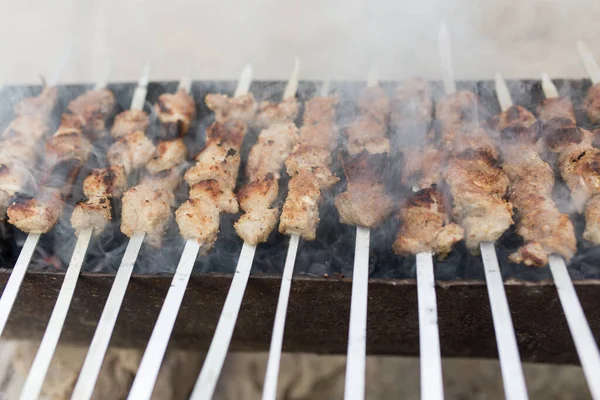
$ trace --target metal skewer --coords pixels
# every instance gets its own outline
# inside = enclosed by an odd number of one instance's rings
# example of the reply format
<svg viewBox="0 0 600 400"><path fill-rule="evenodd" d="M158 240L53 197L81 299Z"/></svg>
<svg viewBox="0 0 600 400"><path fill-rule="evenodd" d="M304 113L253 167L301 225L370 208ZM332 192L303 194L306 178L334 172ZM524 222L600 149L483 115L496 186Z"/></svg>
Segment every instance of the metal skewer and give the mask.
<svg viewBox="0 0 600 400"><path fill-rule="evenodd" d="M565 260L560 255L552 254L549 259L550 268L557 290L576 348L577 352L593 398L600 399L600 354L599 350L580 303L576 292L566 266ZM542 76L542 87L546 98L551 98L558 97L558 91L548 75L545 72ZM588 60L595 64L593 55L589 54Z"/></svg>
<svg viewBox="0 0 600 400"><path fill-rule="evenodd" d="M231 340L249 276L255 252L257 247L244 242L232 282L208 352L202 368L193 389L190 399L195 400L212 398ZM284 92L283 101L296 95L298 83L299 62L296 58L294 68Z"/></svg>
<svg viewBox="0 0 600 400"><path fill-rule="evenodd" d="M121 306L141 247L145 238L145 233L136 233L130 239L110 291L87 354L72 395L71 399L76 400L91 399L94 389ZM189 92L191 87L191 81L189 77L183 77L180 82L178 88ZM134 98L142 96L134 94Z"/></svg>
<svg viewBox="0 0 600 400"><path fill-rule="evenodd" d="M36 233L29 233L25 241L21 251L2 294L0 298L0 337L6 325L9 316L19 291L22 282L36 247L41 235ZM65 52L61 56L58 63L55 68L47 85L52 86L56 85L65 69L72 53L72 46L69 46Z"/></svg>
<svg viewBox="0 0 600 400"><path fill-rule="evenodd" d="M348 400L357 399L364 399L365 393L366 347L366 332L368 296L370 229L363 227L357 227L356 233L355 252L353 269L351 302L345 382L344 399ZM379 84L377 68L373 63L368 73L367 87L375 87Z"/></svg>
<svg viewBox="0 0 600 400"><path fill-rule="evenodd" d="M493 242L482 242L480 246L494 326L506 398L513 399L527 399L528 396L514 329L495 248ZM442 58L442 69L444 85L446 93L453 93L456 89L452 73L451 50L450 39L445 24L442 24L440 31L440 54ZM506 87L501 87L496 91L500 102L503 106L507 104L507 98L500 98L503 92L508 93ZM513 103L508 96L508 102Z"/></svg>
<svg viewBox="0 0 600 400"><path fill-rule="evenodd" d="M579 53L585 68L593 84L600 83L600 69L597 64L593 55L593 54L589 48L584 42L580 40L577 44Z"/></svg>
<svg viewBox="0 0 600 400"><path fill-rule="evenodd" d="M55 305L40 346L38 350L20 396L22 400L38 398L46 375L60 336L62 329L76 286L81 269L93 231L93 229L89 228L81 232L77 240L76 245ZM143 70L133 97L131 105L131 110L142 110L146 96L149 72L148 63Z"/></svg>
<svg viewBox="0 0 600 400"><path fill-rule="evenodd" d="M275 400L276 398L280 363L286 316L293 274L300 238L298 234L292 234L289 239L288 250L282 276L282 280L275 317L267 365L262 398L264 400ZM328 95L329 91L329 81L325 81L321 87L320 96L324 97Z"/></svg>

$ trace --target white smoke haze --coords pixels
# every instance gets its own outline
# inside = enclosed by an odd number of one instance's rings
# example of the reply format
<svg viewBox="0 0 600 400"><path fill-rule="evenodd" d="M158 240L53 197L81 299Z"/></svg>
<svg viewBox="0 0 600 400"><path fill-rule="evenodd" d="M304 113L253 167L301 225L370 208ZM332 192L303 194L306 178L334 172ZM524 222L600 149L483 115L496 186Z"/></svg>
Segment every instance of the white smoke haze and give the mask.
<svg viewBox="0 0 600 400"><path fill-rule="evenodd" d="M446 21L453 41L455 73L458 79L490 79L497 70L509 78L537 78L543 69L555 77L581 77L585 75L575 49L576 40L585 39L595 53L600 54L600 44L595 40L600 9L597 0L557 1L474 1L459 0L395 1L344 0L288 2L279 0L239 1L196 1L120 0L94 1L60 0L52 2L31 0L19 2L3 1L0 16L0 31L4 39L0 44L1 59L0 76L11 82L36 82L38 74L47 72L61 50L71 41L75 43L75 53L63 80L70 82L93 81L99 64L109 55L114 61L113 80L134 80L147 59L152 61L152 77L175 80L188 71L197 79L235 79L244 64L252 62L258 79L286 79L295 56L300 57L302 79L324 79L363 80L369 64L376 60L382 79L400 79L415 75L437 80L440 74L437 50L437 37L440 21Z"/></svg>

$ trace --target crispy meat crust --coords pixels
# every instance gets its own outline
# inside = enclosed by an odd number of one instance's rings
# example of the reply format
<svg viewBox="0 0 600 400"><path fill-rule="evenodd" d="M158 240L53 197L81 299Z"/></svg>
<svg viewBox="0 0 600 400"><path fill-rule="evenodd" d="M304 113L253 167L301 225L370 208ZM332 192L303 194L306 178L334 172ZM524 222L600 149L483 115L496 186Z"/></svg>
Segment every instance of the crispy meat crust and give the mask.
<svg viewBox="0 0 600 400"><path fill-rule="evenodd" d="M196 114L195 104L193 99L186 90L180 89L175 93L165 93L159 96L158 100L154 107L160 126L158 136L163 139L172 139L186 135L188 132L192 122L195 118Z"/></svg>
<svg viewBox="0 0 600 400"><path fill-rule="evenodd" d="M144 110L127 110L118 114L115 118L111 132L111 136L115 139L119 139L129 134L139 131L146 132L149 125L149 116Z"/></svg>

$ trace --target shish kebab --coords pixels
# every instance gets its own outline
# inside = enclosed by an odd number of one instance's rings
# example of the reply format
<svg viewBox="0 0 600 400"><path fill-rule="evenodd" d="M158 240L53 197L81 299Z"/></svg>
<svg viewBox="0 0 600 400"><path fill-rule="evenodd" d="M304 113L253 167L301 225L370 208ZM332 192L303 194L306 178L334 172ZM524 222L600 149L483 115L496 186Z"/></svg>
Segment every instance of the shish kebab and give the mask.
<svg viewBox="0 0 600 400"><path fill-rule="evenodd" d="M600 354L599 350L580 303L569 274L564 259L556 254L552 254L549 259L550 267L564 311L592 397L600 400ZM560 135L551 135L554 127L550 127L550 138L543 133L546 143L549 139L555 145L559 144L555 141L561 137L569 142L579 136L582 142L568 144L563 142L564 148L559 157L559 169L562 177L572 189L581 190L582 186L592 189L589 184L599 178L596 169L589 170L587 167L600 161L600 152L591 145L592 133L569 125L557 129L563 132L576 132L576 128L583 134L566 136ZM575 124L575 117L574 110L569 99L560 97L556 88L546 73L542 76L542 87L546 97L538 109L542 123L553 124L552 119L560 124L560 119L564 123L570 121ZM586 227L583 237L598 245L597 227L600 221L597 211L599 194L595 194L587 202L585 211ZM594 116L592 101L598 86L594 90L590 89L586 103L588 114ZM577 186L572 185L575 181Z"/></svg>
<svg viewBox="0 0 600 400"><path fill-rule="evenodd" d="M92 234L98 234L104 230L112 217L110 202L111 197L119 198L125 189L126 183L125 168L121 165L115 165L106 168L96 169L83 181L84 192L88 200L76 204L72 214L71 220L78 237L76 245L55 305L39 348L37 352L21 393L21 399L32 399L38 397L60 336ZM119 114L111 130L111 134L114 138L122 133L134 133L124 130L124 115L132 116L143 125L147 125L147 119L142 111L146 95L150 65L146 65L139 80L133 96L129 112ZM135 131L142 126L126 123ZM128 118L129 122L134 118Z"/></svg>
<svg viewBox="0 0 600 400"><path fill-rule="evenodd" d="M156 248L161 246L163 238L173 218L173 208L175 204L174 190L180 184L182 168L186 160L187 150L181 138L188 132L195 115L195 104L190 94L191 80L186 77L181 80L176 94L167 93L160 95L154 108L159 126L157 133L158 145L154 145L152 140L144 135L149 123L149 116L141 110L131 110L125 111L116 117L112 132L113 137L120 138L110 147L107 157L112 169L121 167L127 175L138 169L145 168L147 175L142 178L140 183L124 192L122 197L121 232L130 238L94 335L72 395L72 399L89 399L92 395L96 382L133 269L137 256L144 241ZM89 188L103 191L117 188L103 188L104 179L97 181L92 173ZM88 224L95 225L100 218L86 218Z"/></svg>
<svg viewBox="0 0 600 400"><path fill-rule="evenodd" d="M42 172L35 196L19 197L7 208L8 222L28 234L22 249L0 300L0 335L4 328L23 279L41 235L51 230L57 222L63 211L65 198L69 195L72 185L80 170L86 162L92 149L91 144L86 136L93 137L94 124L101 128L114 103L111 92L105 89L108 72L97 84L95 90L84 93L70 103L61 118L61 123L54 135L46 141L44 148L44 159L41 167ZM99 98L102 103L96 104ZM85 110L96 110L91 113Z"/></svg>
<svg viewBox="0 0 600 400"><path fill-rule="evenodd" d="M438 327L434 269L432 257L434 253L441 259L445 258L454 244L463 239L465 230L458 225L450 222L448 200L442 191L437 188L442 186L442 151L435 149L431 135L427 134L431 126L433 115L433 104L431 90L427 82L421 79L412 79L399 86L392 101L391 124L398 143L403 148L404 162L402 170L402 182L407 187L413 188L416 192L403 201L400 207L399 218L402 224L393 246L394 252L401 255L415 254L417 263L417 286L419 317L421 389L421 399L440 399L444 398L443 389L442 368ZM421 142L421 146L415 146L416 142Z"/></svg>
<svg viewBox="0 0 600 400"><path fill-rule="evenodd" d="M248 129L248 122L253 119L256 111L256 104L253 97L248 91L251 82L252 70L250 64L243 70L234 97L229 101L225 101L224 96L210 94L206 96L205 101L210 108L216 111L216 121L206 129L206 143L195 159L197 163L186 171L185 178L190 187L189 199L180 206L176 212L176 220L182 235L186 242L181 258L147 346L128 397L134 399L150 398L188 282L199 251L207 252L213 245L218 233L221 212L230 213L238 213L238 204L233 192L237 180L238 170L241 162L240 155L242 143Z"/></svg>
<svg viewBox="0 0 600 400"><path fill-rule="evenodd" d="M447 96L436 106L436 117L442 124L442 144L465 146L465 149L453 148L455 155L450 158L448 169L445 173L445 180L453 197L453 215L457 221L465 230L467 248L472 252L476 252L480 247L492 313L505 392L510 399L527 399L528 396L514 329L498 261L493 242L499 238L512 223L512 204L504 200L509 181L498 163L498 152L490 138L477 125L476 115L477 107L476 95L470 92L456 91L452 70L451 51L450 41L445 24L442 24L440 32L440 52L442 61L443 81Z"/></svg>
<svg viewBox="0 0 600 400"><path fill-rule="evenodd" d="M358 103L359 116L346 130L348 147L347 154L342 156L342 163L347 182L346 191L336 196L334 203L340 217L340 223L357 226L353 273L344 398L349 399L363 399L365 395L366 335L369 265L370 229L377 227L391 214L394 208L393 200L387 193L383 183L383 176L386 166L390 147L387 135L389 115L389 100L383 90L379 85L376 68L374 65L368 73L367 85L360 97Z"/></svg>
<svg viewBox="0 0 600 400"><path fill-rule="evenodd" d="M258 111L257 119L264 129L260 133L257 141L252 147L249 154L246 173L249 182L240 189L237 194L240 206L245 213L234 225L237 233L243 239L244 243L232 282L206 358L191 395L190 399L208 399L212 398L230 343L249 276L257 244L266 241L269 235L276 226L280 210L273 204L279 192L278 183L284 163L292 151L298 139L298 129L293 122L298 112L296 94L298 85L299 61L297 60L284 92L282 104L263 103Z"/></svg>
<svg viewBox="0 0 600 400"><path fill-rule="evenodd" d="M292 177L288 184L288 193L282 211L279 227L279 232L290 236L287 255L282 276L282 281L275 318L262 398L266 400L276 398L279 369L287 308L294 266L300 238L308 241L316 239L316 231L319 220L319 208L322 192L339 180L330 172L331 154L338 145L338 130L336 126L335 115L336 96L328 96L330 82L326 81L321 88L320 95L306 102L303 120L303 125L300 129L298 142L285 162L288 175Z"/></svg>

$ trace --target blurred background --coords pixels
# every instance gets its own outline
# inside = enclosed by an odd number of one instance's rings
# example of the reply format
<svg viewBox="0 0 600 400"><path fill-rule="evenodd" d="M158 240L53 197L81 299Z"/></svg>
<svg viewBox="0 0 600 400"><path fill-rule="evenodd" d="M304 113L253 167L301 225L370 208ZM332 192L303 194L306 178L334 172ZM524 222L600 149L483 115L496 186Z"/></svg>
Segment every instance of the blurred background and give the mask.
<svg viewBox="0 0 600 400"><path fill-rule="evenodd" d="M457 79L491 79L497 71L509 78L538 78L543 70L556 78L585 77L574 43L582 38L600 58L600 43L597 39L600 0L553 1L483 0L478 1L456 0L396 1L328 0L283 1L279 0L240 1L70 0L29 0L15 1L1 0L0 5L0 80L7 84L38 83L40 75L49 74L63 51L71 45L74 52L62 79L64 83L91 82L104 71L107 60L112 61L111 81L136 80L143 65L150 60L152 80L176 80L185 74L197 79L236 79L245 63L252 62L256 79L287 79L295 56L301 59L301 79L364 80L369 64L376 62L382 80L400 80L417 74L433 80L440 77L437 43L439 24L445 20L453 42L454 70ZM282 399L329 399L342 397L345 362L344 356L286 355L283 361L279 388ZM445 360L444 370L447 399L499 399L503 397L499 363L493 360ZM418 359L393 357L370 357L368 361L368 399L416 399L419 395ZM532 399L590 399L582 372L577 366L525 365L526 378ZM217 399L259 399L266 363L266 354L229 354L217 393ZM204 354L169 351L154 396L158 399L184 399L197 376ZM110 349L95 395L96 399L117 399L125 397L141 357L141 351L129 349ZM0 399L16 398L36 351L38 343L0 341ZM87 349L61 346L55 357L43 391L45 399L68 399Z"/></svg>

